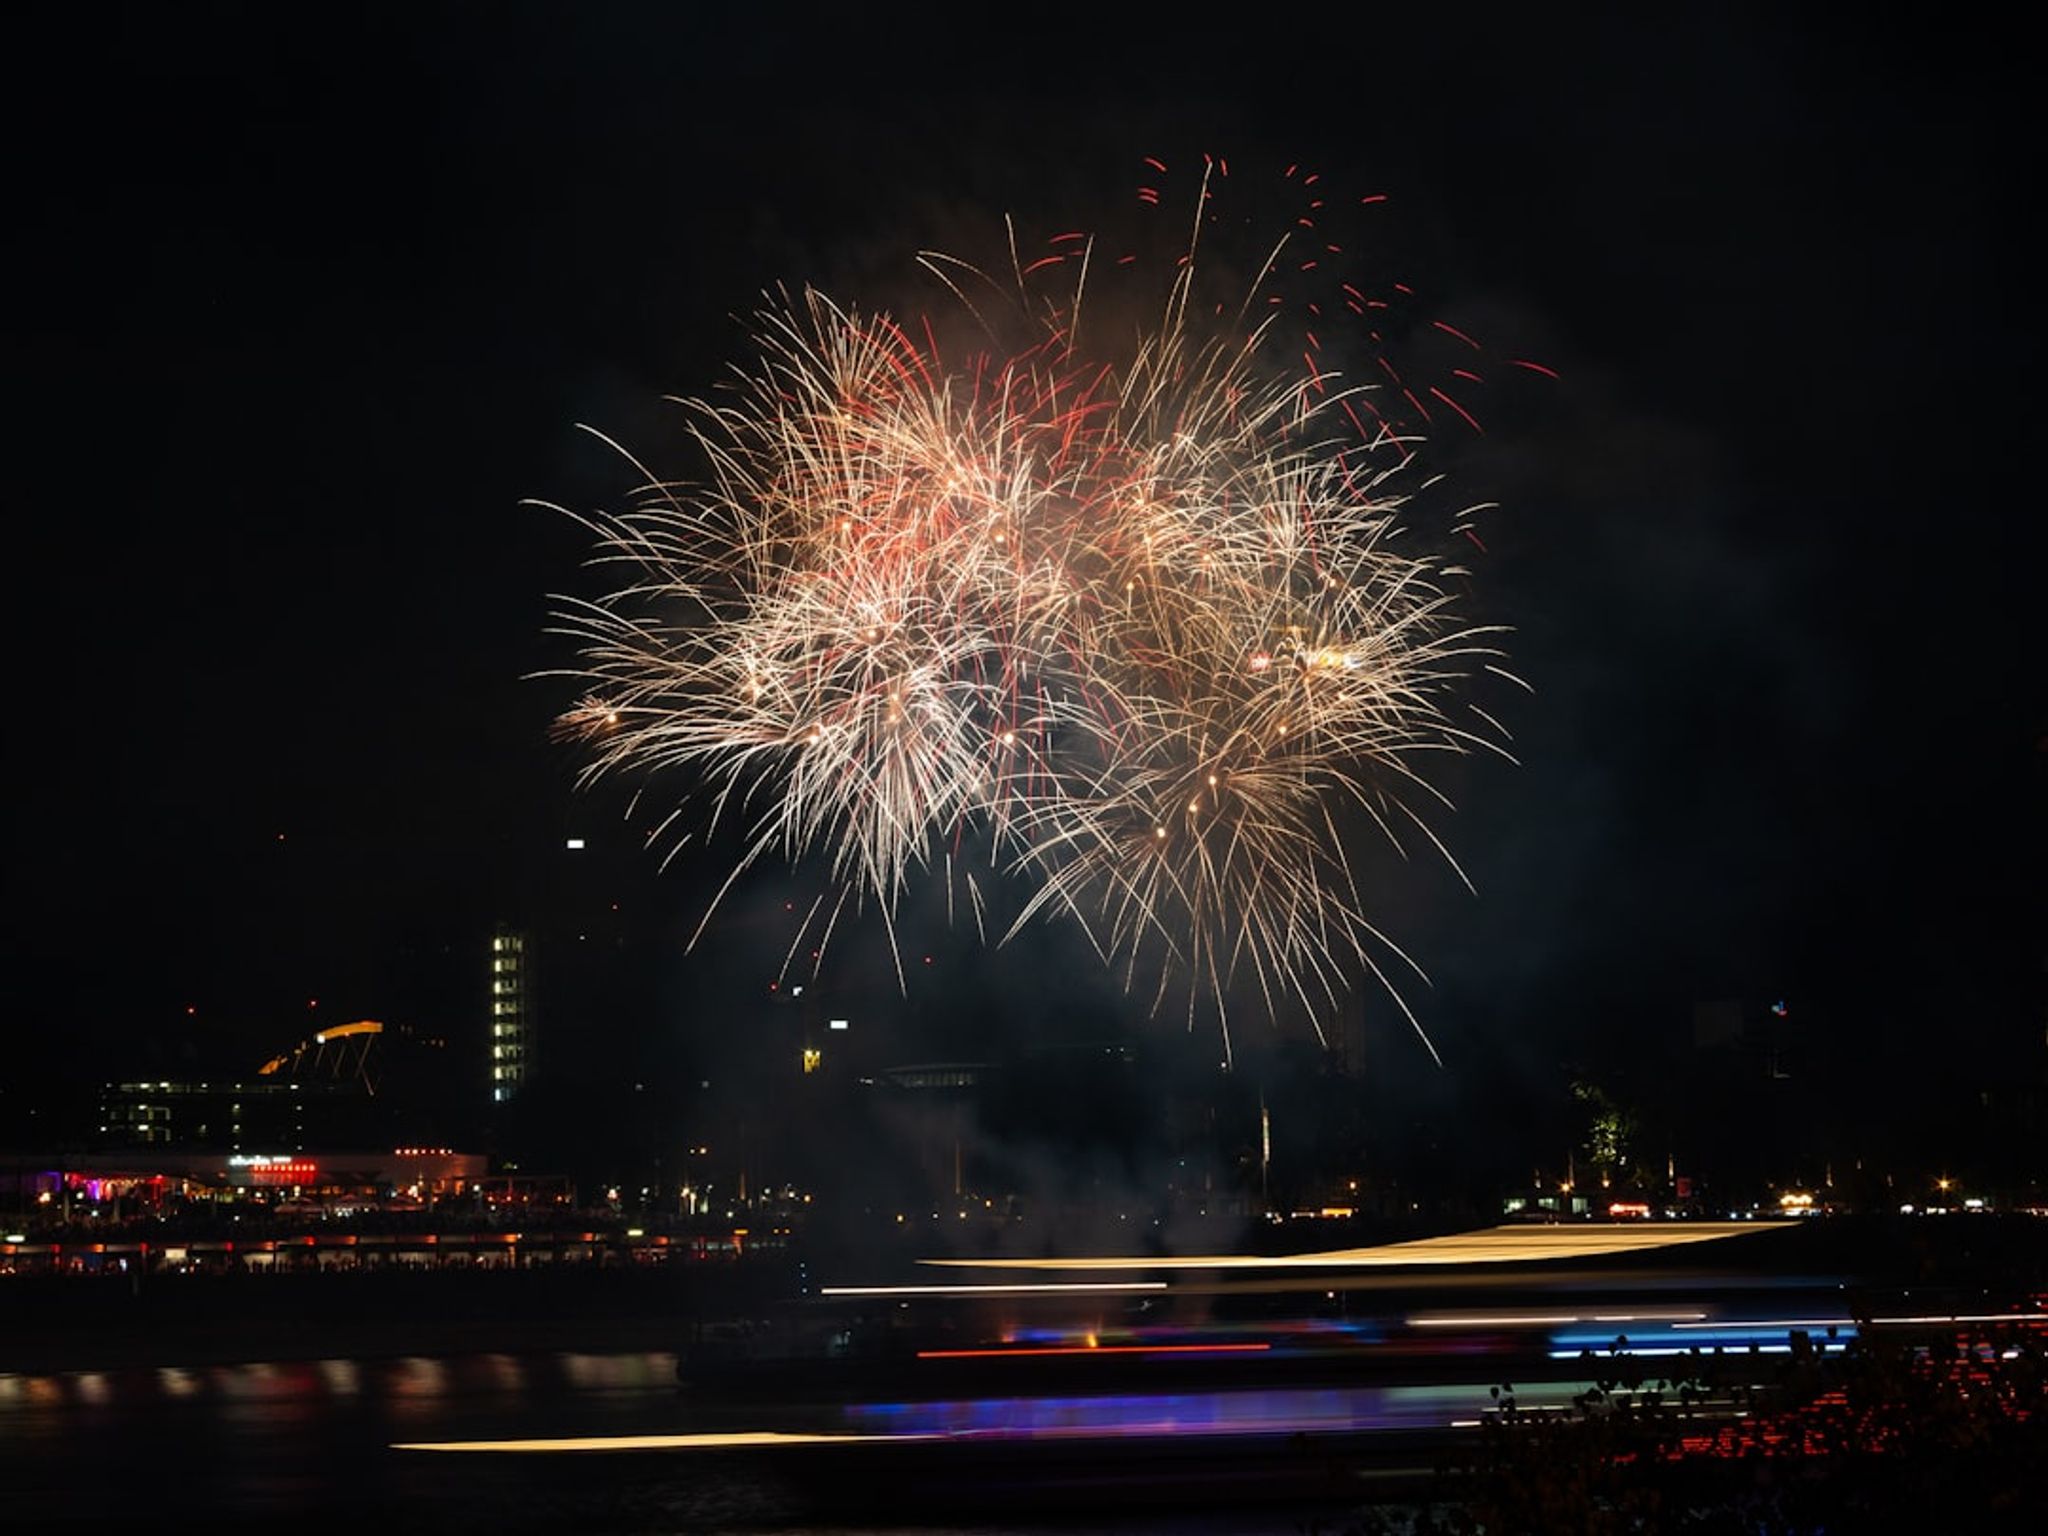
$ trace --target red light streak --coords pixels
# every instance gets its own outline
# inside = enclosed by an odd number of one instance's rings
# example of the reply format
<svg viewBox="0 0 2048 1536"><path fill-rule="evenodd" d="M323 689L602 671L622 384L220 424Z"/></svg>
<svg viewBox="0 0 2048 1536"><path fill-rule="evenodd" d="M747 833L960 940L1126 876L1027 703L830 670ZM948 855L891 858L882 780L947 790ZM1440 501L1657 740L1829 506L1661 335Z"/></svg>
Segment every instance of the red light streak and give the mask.
<svg viewBox="0 0 2048 1536"><path fill-rule="evenodd" d="M1221 1353L1267 1352L1271 1347L1270 1343L1254 1343L1149 1345L1071 1346L1053 1346L944 1350L920 1350L917 1359L941 1359L1132 1354Z"/></svg>
<svg viewBox="0 0 2048 1536"><path fill-rule="evenodd" d="M1430 386L1430 393L1449 406L1476 432L1484 436L1484 429L1475 418L1453 399L1435 386Z"/></svg>

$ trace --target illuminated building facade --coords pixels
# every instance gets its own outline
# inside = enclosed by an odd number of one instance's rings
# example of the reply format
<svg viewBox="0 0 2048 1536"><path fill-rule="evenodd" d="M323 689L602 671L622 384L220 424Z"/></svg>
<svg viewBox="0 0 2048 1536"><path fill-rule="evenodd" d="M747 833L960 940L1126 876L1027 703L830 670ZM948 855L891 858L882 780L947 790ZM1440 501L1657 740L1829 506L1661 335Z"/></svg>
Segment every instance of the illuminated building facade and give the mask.
<svg viewBox="0 0 2048 1536"><path fill-rule="evenodd" d="M498 1105L515 1099L528 1080L532 1068L534 1025L531 977L531 947L527 933L502 926L493 932L490 943L489 1032L491 1098Z"/></svg>
<svg viewBox="0 0 2048 1536"><path fill-rule="evenodd" d="M68 1209L117 1201L140 1211L162 1206L166 1200L219 1202L252 1201L258 1205L313 1199L361 1208L419 1209L430 1203L471 1196L486 1197L506 1181L487 1177L487 1158L444 1147L402 1147L386 1149L238 1152L207 1151L189 1147L169 1150L135 1147L17 1157L2 1167L21 1207Z"/></svg>
<svg viewBox="0 0 2048 1536"><path fill-rule="evenodd" d="M252 1076L206 1081L117 1081L102 1085L95 1145L112 1148L152 1147L240 1152L302 1150L309 1145L358 1146L443 1138L451 1086L445 1039L404 1026L361 1020L326 1027L265 1061Z"/></svg>
<svg viewBox="0 0 2048 1536"><path fill-rule="evenodd" d="M316 1136L331 1133L332 1123L345 1117L348 1106L337 1101L354 1096L329 1084L303 1084L289 1081L221 1082L156 1081L105 1084L100 1095L99 1141L104 1145L219 1149L232 1152L251 1144L297 1150L306 1144L308 1113L313 1119Z"/></svg>

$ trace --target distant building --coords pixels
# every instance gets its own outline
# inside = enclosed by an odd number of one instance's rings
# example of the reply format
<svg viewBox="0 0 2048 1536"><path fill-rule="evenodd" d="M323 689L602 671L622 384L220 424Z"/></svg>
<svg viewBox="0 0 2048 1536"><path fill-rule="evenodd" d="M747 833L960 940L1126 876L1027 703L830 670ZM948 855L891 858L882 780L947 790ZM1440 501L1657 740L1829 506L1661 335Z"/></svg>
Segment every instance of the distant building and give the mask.
<svg viewBox="0 0 2048 1536"><path fill-rule="evenodd" d="M993 1069L988 1063L961 1063L950 1062L913 1064L886 1067L878 1074L880 1082L892 1088L912 1091L942 1089L972 1089L978 1087Z"/></svg>
<svg viewBox="0 0 2048 1536"><path fill-rule="evenodd" d="M1788 1003L1782 999L1765 1003L1731 999L1694 1002L1692 1040L1695 1052L1733 1052L1750 1064L1750 1069L1771 1080L1784 1080L1793 1076L1794 1046L1797 1037Z"/></svg>
<svg viewBox="0 0 2048 1536"><path fill-rule="evenodd" d="M535 1026L529 937L525 932L501 926L492 933L489 956L489 1059L492 1102L501 1104L513 1100L529 1080L533 1064Z"/></svg>
<svg viewBox="0 0 2048 1536"><path fill-rule="evenodd" d="M395 1148L340 1150L294 1148L235 1153L186 1147L172 1150L135 1147L17 1157L0 1166L22 1209L51 1208L68 1213L76 1204L118 1202L132 1209L160 1208L170 1199L213 1202L253 1201L260 1205L315 1200L332 1206L349 1201L373 1202L395 1209L418 1209L435 1201L490 1194L505 1181L487 1177L487 1159L448 1148L403 1146Z"/></svg>
<svg viewBox="0 0 2048 1536"><path fill-rule="evenodd" d="M98 1141L103 1145L239 1151L248 1146L297 1151L306 1145L306 1116L310 1105L318 1135L333 1116L336 1085L305 1085L287 1080L210 1082L160 1081L109 1082L101 1091Z"/></svg>
<svg viewBox="0 0 2048 1536"><path fill-rule="evenodd" d="M1363 1005L1352 999L1343 1007L1334 1021L1324 1032L1325 1044L1335 1070L1344 1076L1362 1076L1366 1068L1366 1021Z"/></svg>
<svg viewBox="0 0 2048 1536"><path fill-rule="evenodd" d="M981 1062L937 1062L889 1065L864 1082L880 1089L889 1104L888 1118L901 1147L913 1157L925 1198L964 1194L968 1181L965 1166L966 1148L976 1126L976 1103L996 1071L992 1064Z"/></svg>
<svg viewBox="0 0 2048 1536"><path fill-rule="evenodd" d="M310 1145L357 1146L433 1138L446 1118L445 1042L403 1026L362 1019L325 1028L263 1063L251 1076L220 1080L115 1081L101 1089L95 1144L104 1147L147 1147L222 1151L300 1151Z"/></svg>
<svg viewBox="0 0 2048 1536"><path fill-rule="evenodd" d="M1742 1002L1732 999L1720 999L1709 1001L1696 1001L1693 1006L1693 1049L1704 1051L1739 1046L1746 1034L1745 1013Z"/></svg>

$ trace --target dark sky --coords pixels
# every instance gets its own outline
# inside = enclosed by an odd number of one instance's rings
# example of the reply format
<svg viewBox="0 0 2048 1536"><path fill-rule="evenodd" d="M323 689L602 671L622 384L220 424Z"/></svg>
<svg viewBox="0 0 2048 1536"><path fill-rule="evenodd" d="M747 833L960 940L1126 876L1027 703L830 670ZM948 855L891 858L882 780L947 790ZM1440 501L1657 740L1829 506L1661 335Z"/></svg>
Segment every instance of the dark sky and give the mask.
<svg viewBox="0 0 2048 1536"><path fill-rule="evenodd" d="M731 317L774 281L893 285L918 247L1123 188L1144 153L1310 159L1351 184L1381 186L1444 311L1558 369L1562 383L1501 402L1460 476L1501 501L1475 591L1536 693L1508 707L1521 766L1475 763L1452 777L1460 811L1444 827L1481 894L1422 862L1386 882L1389 922L1436 981L1416 998L1457 1084L1683 1030L1695 997L1793 995L1866 1070L1844 1078L1866 1092L1937 1054L1968 1069L2041 1034L2042 705L2033 444L2038 402L2039 145L2012 38L1962 12L1891 28L1740 9L1712 16L1283 15L1122 26L1013 8L918 28L841 19L797 30L696 6L105 7L7 49L6 363L12 675L8 1033L17 1059L105 1075L112 1059L196 1037L292 1038L311 999L350 1016L388 1009L400 951L457 942L552 877L567 832L588 834L631 899L693 922L706 871L654 878L606 800L579 801L545 729L561 690L522 676L565 657L542 633L551 591L589 591L578 531L521 499L616 505L631 479L573 424L589 421L682 467L660 394L704 391L743 344ZM1001 998L1018 968L937 939L966 995Z"/></svg>

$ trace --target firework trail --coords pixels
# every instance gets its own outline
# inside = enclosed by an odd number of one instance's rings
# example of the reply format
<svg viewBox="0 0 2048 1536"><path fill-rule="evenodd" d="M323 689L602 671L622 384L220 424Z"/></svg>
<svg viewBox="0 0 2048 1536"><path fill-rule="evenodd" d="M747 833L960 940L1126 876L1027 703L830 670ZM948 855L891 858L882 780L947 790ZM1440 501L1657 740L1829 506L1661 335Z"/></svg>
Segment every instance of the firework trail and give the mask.
<svg viewBox="0 0 2048 1536"><path fill-rule="evenodd" d="M1220 160L1204 166L1192 232L1143 323L1118 337L1088 275L1107 266L1093 239L1065 234L1000 279L936 252L922 258L979 328L965 348L811 292L774 295L755 318L756 358L721 400L683 402L704 473L687 485L648 478L630 511L584 517L617 584L597 601L564 600L559 627L579 642L582 699L556 730L588 745L587 781L613 774L693 786L655 831L675 848L734 820L741 850L726 886L760 860L824 860L835 888L825 933L849 900L892 914L911 883L938 876L967 833L1031 893L1010 931L1049 913L1075 920L1127 986L1214 1004L1229 1052L1226 997L1256 995L1265 1011L1332 1009L1355 976L1402 956L1360 901L1350 828L1363 814L1398 848L1413 834L1442 849L1414 805L1438 802L1422 770L1428 754L1500 747L1487 716L1456 704L1457 685L1495 657L1494 635L1457 617L1458 565L1422 547L1404 521L1431 410L1479 426L1444 386L1417 386L1379 354L1379 375L1351 380L1325 359L1324 328L1348 311L1378 345L1388 302L1320 272L1338 250L1304 214L1231 303L1210 297L1199 252Z"/></svg>

